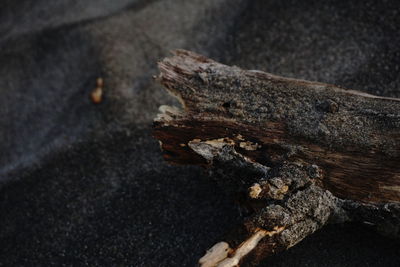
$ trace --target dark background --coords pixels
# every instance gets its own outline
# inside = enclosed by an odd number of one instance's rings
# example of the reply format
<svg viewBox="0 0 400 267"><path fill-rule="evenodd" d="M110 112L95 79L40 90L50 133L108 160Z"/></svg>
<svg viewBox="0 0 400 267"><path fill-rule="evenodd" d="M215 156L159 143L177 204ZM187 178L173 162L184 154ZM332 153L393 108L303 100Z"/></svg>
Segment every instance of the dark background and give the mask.
<svg viewBox="0 0 400 267"><path fill-rule="evenodd" d="M379 95L400 97L400 1L358 1L182 0L88 0L84 1L4 0L0 2L0 266L81 266L194 266L204 252L240 221L238 210L219 188L199 168L170 166L162 160L157 141L151 137L151 123L159 105L175 103L151 77L157 73L156 62L166 56L171 49L182 48L198 52L227 64L233 64L250 69L261 69L275 74L330 83ZM264 266L400 266L400 243L379 235L365 225L347 224L328 226L290 250L267 259ZM98 77L104 77L104 101L96 106L88 99Z"/></svg>

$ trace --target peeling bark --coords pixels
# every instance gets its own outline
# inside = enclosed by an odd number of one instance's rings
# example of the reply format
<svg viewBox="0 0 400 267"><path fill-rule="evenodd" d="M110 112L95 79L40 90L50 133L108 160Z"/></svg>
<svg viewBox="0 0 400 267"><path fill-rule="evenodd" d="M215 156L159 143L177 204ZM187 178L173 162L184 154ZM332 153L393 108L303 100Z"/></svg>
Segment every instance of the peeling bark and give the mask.
<svg viewBox="0 0 400 267"><path fill-rule="evenodd" d="M294 245L329 222L359 221L371 224L392 235L399 235L400 207L400 99L379 97L326 84L285 78L258 71L249 71L227 66L191 52L181 50L158 64L161 72L159 79L166 89L180 100L184 109L162 106L154 124L154 136L160 140L166 161L177 164L195 164L207 167L221 187L233 195L242 194L250 214L244 221L243 225L215 247L200 260L201 266L235 266L240 263L256 263L267 256Z"/></svg>

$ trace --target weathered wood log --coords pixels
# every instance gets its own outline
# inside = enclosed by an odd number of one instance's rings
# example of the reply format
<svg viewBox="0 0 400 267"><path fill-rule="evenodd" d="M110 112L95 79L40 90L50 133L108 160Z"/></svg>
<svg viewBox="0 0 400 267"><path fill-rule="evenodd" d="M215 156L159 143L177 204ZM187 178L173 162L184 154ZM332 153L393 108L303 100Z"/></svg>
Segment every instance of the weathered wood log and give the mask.
<svg viewBox="0 0 400 267"><path fill-rule="evenodd" d="M226 237L224 241L215 245L200 261L201 266L233 266L244 263L256 263L266 256L294 245L329 222L361 221L374 225L394 236L400 236L400 99L379 97L326 84L286 78L258 71L248 71L224 65L188 51L178 50L175 54L159 63L160 73L158 78L168 91L179 99L184 109L162 106L154 124L154 135L161 143L165 159L171 163L201 165L210 169L214 178L229 193L243 196L250 213L241 227Z"/></svg>

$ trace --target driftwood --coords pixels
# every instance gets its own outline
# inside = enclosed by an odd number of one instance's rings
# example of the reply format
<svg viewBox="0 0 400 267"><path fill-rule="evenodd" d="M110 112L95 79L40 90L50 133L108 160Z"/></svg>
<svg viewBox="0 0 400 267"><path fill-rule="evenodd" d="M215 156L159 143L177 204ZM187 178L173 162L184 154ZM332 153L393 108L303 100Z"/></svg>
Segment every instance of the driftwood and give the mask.
<svg viewBox="0 0 400 267"><path fill-rule="evenodd" d="M165 159L174 164L195 164L207 167L220 185L229 193L240 197L249 212L242 225L208 251L200 261L201 266L235 266L239 264L255 264L265 257L294 245L329 222L361 221L370 224L394 236L400 236L400 99L379 97L326 84L286 78L258 71L250 71L224 65L191 52L179 50L172 56L159 63L160 74L158 79L170 93L177 97L183 106L182 110L174 107L162 106L161 111L154 123L154 136L160 140Z"/></svg>

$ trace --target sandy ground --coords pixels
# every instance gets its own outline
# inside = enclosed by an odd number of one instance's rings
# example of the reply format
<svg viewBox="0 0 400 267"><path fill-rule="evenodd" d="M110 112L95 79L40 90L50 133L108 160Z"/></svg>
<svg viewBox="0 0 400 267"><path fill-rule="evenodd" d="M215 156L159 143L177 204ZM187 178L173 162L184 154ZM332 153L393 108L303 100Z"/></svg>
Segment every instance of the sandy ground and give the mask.
<svg viewBox="0 0 400 267"><path fill-rule="evenodd" d="M179 48L189 49L227 63L250 69L259 69L281 75L330 83L379 95L400 97L400 5L395 1L386 1L378 5L373 1L313 1L177 0L141 1L127 0L105 1L49 1L7 0L0 4L0 266L81 266L194 266L202 254L240 221L240 212L224 194L199 168L170 166L162 160L158 144L151 136L151 122L161 104L176 104L151 77L157 73L156 62L168 54L169 50ZM266 260L265 266L400 266L400 243L379 235L366 225L347 224L330 226L308 238L294 248ZM104 100L96 106L88 99L98 77L104 77Z"/></svg>

